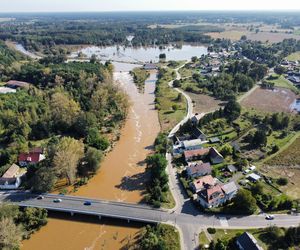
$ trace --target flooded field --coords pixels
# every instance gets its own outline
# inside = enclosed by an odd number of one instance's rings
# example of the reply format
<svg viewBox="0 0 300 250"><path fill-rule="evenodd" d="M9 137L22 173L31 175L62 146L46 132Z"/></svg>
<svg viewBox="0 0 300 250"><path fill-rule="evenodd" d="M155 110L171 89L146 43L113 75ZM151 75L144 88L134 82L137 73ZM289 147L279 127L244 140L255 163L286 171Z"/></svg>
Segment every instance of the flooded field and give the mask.
<svg viewBox="0 0 300 250"><path fill-rule="evenodd" d="M181 48L168 47L163 49L159 49L158 47L143 47L135 48L131 47L125 48L116 46L106 47L89 46L78 51L72 53L70 57L73 58L77 58L79 51L89 58L93 55L95 55L101 60L110 60L132 62L155 62L159 61L159 54L165 53L167 60L190 60L194 55L199 57L204 54L207 54L207 48L204 46L183 45Z"/></svg>
<svg viewBox="0 0 300 250"><path fill-rule="evenodd" d="M89 182L86 186L81 187L75 195L112 200L135 202L142 202L144 193L146 177L144 173L145 168L144 161L146 157L151 151L153 142L160 129L157 113L154 107L154 95L156 74L152 74L150 78L146 83L144 94L139 93L128 72L119 72L114 75L116 81L126 92L130 97L132 104L126 123L121 132L121 136L119 141L111 152L107 155L102 163L99 173L93 178ZM105 249L120 249L126 246L128 240L132 241L142 226L141 224L128 224L127 222L108 220L110 219L99 221L97 218L76 216L70 220L70 215L61 215L57 217L50 217L48 225L44 227L38 232L33 235L30 240L24 241L22 249L27 250L53 250Z"/></svg>

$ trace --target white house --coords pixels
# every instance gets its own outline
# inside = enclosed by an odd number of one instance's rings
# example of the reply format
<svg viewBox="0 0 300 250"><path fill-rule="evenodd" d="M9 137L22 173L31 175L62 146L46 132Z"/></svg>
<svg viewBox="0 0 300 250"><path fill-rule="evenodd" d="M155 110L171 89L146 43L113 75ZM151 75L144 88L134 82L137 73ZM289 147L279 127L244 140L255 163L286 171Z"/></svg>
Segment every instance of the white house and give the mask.
<svg viewBox="0 0 300 250"><path fill-rule="evenodd" d="M18 189L21 184L21 180L20 177L12 178L5 178L1 177L0 180L0 189L5 190L11 190Z"/></svg>
<svg viewBox="0 0 300 250"><path fill-rule="evenodd" d="M21 178L19 178L23 175L20 173L20 169L18 165L14 164L3 174L3 175L0 179L0 189L5 189L10 190L19 188L19 187L21 184Z"/></svg>

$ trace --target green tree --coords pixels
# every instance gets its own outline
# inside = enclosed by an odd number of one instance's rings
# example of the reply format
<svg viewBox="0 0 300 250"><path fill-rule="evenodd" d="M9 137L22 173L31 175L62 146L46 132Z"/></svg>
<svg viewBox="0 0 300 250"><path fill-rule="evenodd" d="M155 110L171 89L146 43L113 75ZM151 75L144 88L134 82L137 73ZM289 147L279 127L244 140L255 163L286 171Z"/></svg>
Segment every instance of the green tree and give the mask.
<svg viewBox="0 0 300 250"><path fill-rule="evenodd" d="M20 226L17 226L14 222L12 218L4 218L0 219L0 249L5 250L12 250L19 249L23 235L23 232Z"/></svg>
<svg viewBox="0 0 300 250"><path fill-rule="evenodd" d="M241 112L241 107L239 103L238 104L235 100L231 100L225 105L224 110L224 115L228 121L233 121L239 117Z"/></svg>
<svg viewBox="0 0 300 250"><path fill-rule="evenodd" d="M234 201L234 208L241 213L249 214L253 214L257 209L257 206L255 198L252 195L250 191L243 189L239 189L239 190L236 196L233 201Z"/></svg>
<svg viewBox="0 0 300 250"><path fill-rule="evenodd" d="M255 146L261 147L262 146L266 146L267 142L267 136L265 130L259 129L255 132L252 142L252 144Z"/></svg>
<svg viewBox="0 0 300 250"><path fill-rule="evenodd" d="M22 224L26 231L30 234L39 229L43 226L47 224L47 209L33 208L27 207L29 208L25 208L23 212L19 214L18 222Z"/></svg>
<svg viewBox="0 0 300 250"><path fill-rule="evenodd" d="M100 167L100 163L103 157L102 152L92 147L89 147L85 155L85 159L86 165L84 165L86 172L96 173L97 171Z"/></svg>
<svg viewBox="0 0 300 250"><path fill-rule="evenodd" d="M89 146L94 147L100 150L106 150L109 146L110 145L108 140L100 135L100 133L98 129L96 128L91 128L88 130L88 134L86 140L86 141Z"/></svg>
<svg viewBox="0 0 300 250"><path fill-rule="evenodd" d="M232 155L233 151L233 150L232 146L227 143L221 147L220 152L224 157L226 157Z"/></svg>
<svg viewBox="0 0 300 250"><path fill-rule="evenodd" d="M33 190L33 192L41 193L48 192L52 191L55 185L57 179L55 173L53 169L45 166L43 166L36 171L33 178L32 179L31 183Z"/></svg>
<svg viewBox="0 0 300 250"><path fill-rule="evenodd" d="M79 164L80 159L82 159L84 155L84 144L80 141L74 139L70 137L63 137L60 141L57 147L55 155L53 161L53 166L55 171L60 177L64 177L68 179L69 184L73 184L76 178L78 164Z"/></svg>

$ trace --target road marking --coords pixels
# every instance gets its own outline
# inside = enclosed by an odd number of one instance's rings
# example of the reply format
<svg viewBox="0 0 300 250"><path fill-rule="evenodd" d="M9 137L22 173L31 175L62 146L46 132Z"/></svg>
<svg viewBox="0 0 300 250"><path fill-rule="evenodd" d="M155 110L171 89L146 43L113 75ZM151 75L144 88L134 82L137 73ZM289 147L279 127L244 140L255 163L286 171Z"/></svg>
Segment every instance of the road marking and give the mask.
<svg viewBox="0 0 300 250"><path fill-rule="evenodd" d="M227 217L219 217L220 223L222 227L229 227L228 222L226 218Z"/></svg>

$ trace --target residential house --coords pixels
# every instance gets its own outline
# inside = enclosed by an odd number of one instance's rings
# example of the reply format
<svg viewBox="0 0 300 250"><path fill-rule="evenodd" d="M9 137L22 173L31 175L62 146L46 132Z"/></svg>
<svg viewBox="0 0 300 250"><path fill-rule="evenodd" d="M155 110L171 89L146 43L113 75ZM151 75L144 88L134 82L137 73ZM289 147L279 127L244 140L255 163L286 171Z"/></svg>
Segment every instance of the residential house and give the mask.
<svg viewBox="0 0 300 250"><path fill-rule="evenodd" d="M216 183L216 179L214 178L210 175L207 175L202 177L198 179L197 179L190 184L190 188L195 192L193 193L197 193L202 190L209 187L210 186L214 186Z"/></svg>
<svg viewBox="0 0 300 250"><path fill-rule="evenodd" d="M3 175L0 179L0 189L11 190L19 188L19 187L21 184L21 174L19 173L20 167L15 164L13 164Z"/></svg>
<svg viewBox="0 0 300 250"><path fill-rule="evenodd" d="M21 81L12 80L8 81L5 85L6 87L14 89L22 88L24 89L25 87L25 89L29 87L30 85L30 83L25 82Z"/></svg>
<svg viewBox="0 0 300 250"><path fill-rule="evenodd" d="M252 234L248 233L249 232L244 232L243 234L238 237L236 242L239 249L242 250L262 250L264 249L260 246L259 245L257 241Z"/></svg>
<svg viewBox="0 0 300 250"><path fill-rule="evenodd" d="M191 131L191 133L194 137L203 141L206 141L207 140L207 136L199 129L197 127L193 127Z"/></svg>
<svg viewBox="0 0 300 250"><path fill-rule="evenodd" d="M202 207L207 208L217 207L222 204L225 203L225 196L222 189L220 185L216 185L202 190L199 192L198 193L198 201Z"/></svg>
<svg viewBox="0 0 300 250"><path fill-rule="evenodd" d="M237 194L238 190L238 189L234 181L230 181L232 182L227 183L222 186L222 189L225 195L226 200L230 200Z"/></svg>
<svg viewBox="0 0 300 250"><path fill-rule="evenodd" d="M209 154L210 150L207 148L203 148L201 149L200 149L184 151L184 157L186 161L187 162L192 161L205 159Z"/></svg>
<svg viewBox="0 0 300 250"><path fill-rule="evenodd" d="M210 138L209 141L211 143L219 143L220 141L221 140L217 137L212 137L214 138Z"/></svg>
<svg viewBox="0 0 300 250"><path fill-rule="evenodd" d="M194 140L189 140L183 141L183 144L182 142L184 150L192 150L201 149L203 148L203 144L202 146L203 142L199 139L192 139Z"/></svg>
<svg viewBox="0 0 300 250"><path fill-rule="evenodd" d="M209 156L212 163L213 164L219 164L223 162L224 161L224 157L213 147L211 148L210 148L209 152Z"/></svg>
<svg viewBox="0 0 300 250"><path fill-rule="evenodd" d="M252 182L256 183L257 182L261 179L261 176L258 175L254 173L252 173L248 175L247 178L249 180Z"/></svg>
<svg viewBox="0 0 300 250"><path fill-rule="evenodd" d="M186 150L194 150L203 148L202 144L204 143L199 139L193 139L191 140L185 140L183 141L177 140L173 146L173 155L176 155L181 154Z"/></svg>
<svg viewBox="0 0 300 250"><path fill-rule="evenodd" d="M200 204L202 207L207 208L217 207L224 204L225 202L229 201L233 198L234 198L237 193L238 189L234 182L230 182L226 184L221 185L223 184L208 185L208 186L197 193L198 195L197 200Z"/></svg>
<svg viewBox="0 0 300 250"><path fill-rule="evenodd" d="M201 162L197 163L190 163L188 167L186 168L187 174L188 176L192 178L196 178L202 176L208 175L212 173L212 169L210 163L206 163Z"/></svg>
<svg viewBox="0 0 300 250"><path fill-rule="evenodd" d="M233 165L227 165L226 169L227 167L227 169L230 173L234 173L237 172L237 168Z"/></svg>
<svg viewBox="0 0 300 250"><path fill-rule="evenodd" d="M0 181L0 190L11 190L18 189L21 184L21 180L20 177L14 178L2 178L1 176Z"/></svg>
<svg viewBox="0 0 300 250"><path fill-rule="evenodd" d="M204 113L199 113L201 114L196 113L191 119L192 124L195 126L197 126L201 118L203 117Z"/></svg>
<svg viewBox="0 0 300 250"><path fill-rule="evenodd" d="M20 154L18 159L19 163L20 166L25 167L23 166L33 165L38 163L44 160L45 159L45 155L39 151L37 151L34 149L35 150L28 152L30 153L22 153Z"/></svg>

